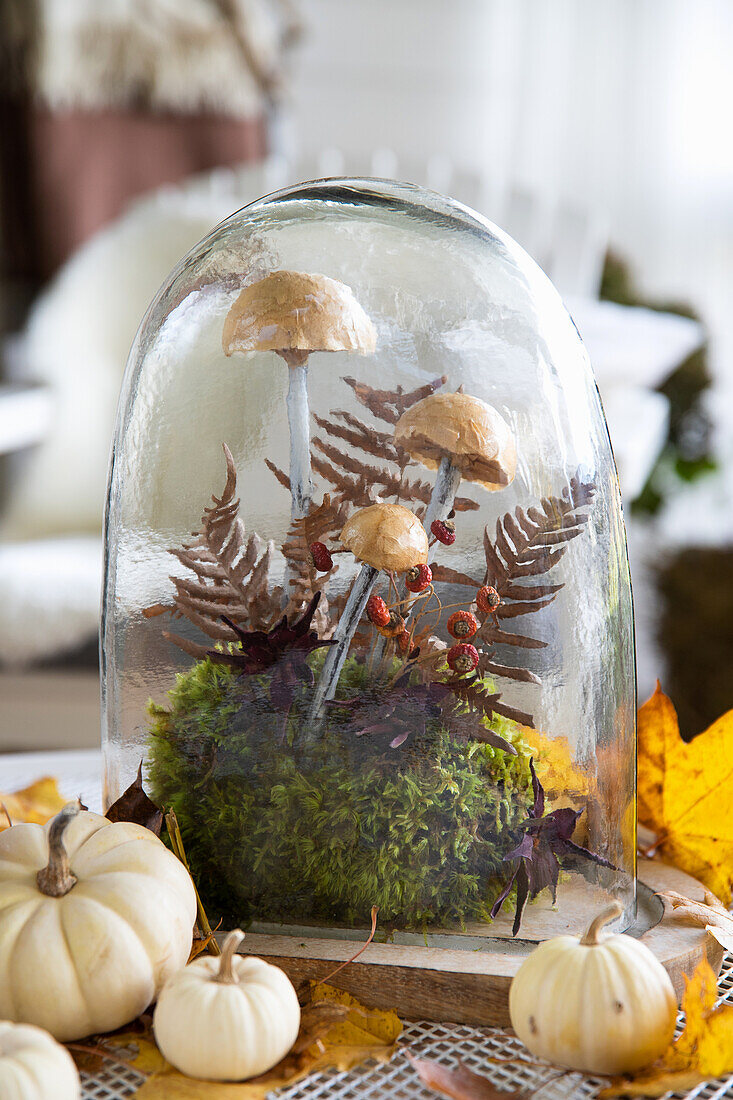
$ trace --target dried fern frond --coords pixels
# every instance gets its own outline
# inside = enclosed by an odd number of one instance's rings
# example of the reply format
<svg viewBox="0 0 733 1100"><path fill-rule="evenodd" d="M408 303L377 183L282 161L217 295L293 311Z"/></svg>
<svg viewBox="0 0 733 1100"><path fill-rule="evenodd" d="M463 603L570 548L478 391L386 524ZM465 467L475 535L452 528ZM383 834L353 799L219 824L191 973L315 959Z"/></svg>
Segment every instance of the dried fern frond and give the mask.
<svg viewBox="0 0 733 1100"><path fill-rule="evenodd" d="M347 502L356 508L365 507L379 501L381 497L381 492L378 486L365 474L351 477L338 469L316 454L312 454L312 469L333 487L339 499ZM419 511L414 509L418 516Z"/></svg>
<svg viewBox="0 0 733 1100"><path fill-rule="evenodd" d="M326 493L323 497L321 504L317 506L312 506L307 515L297 522L297 525L309 546L314 541L322 541L331 536L339 535L348 517L349 511L348 503L342 500L337 500Z"/></svg>
<svg viewBox="0 0 733 1100"><path fill-rule="evenodd" d="M351 413L341 410L332 410L331 415L334 419L328 419L314 414L314 420L329 436L342 440L350 445L376 457L387 459L399 464L402 449L396 446L393 435L371 429ZM337 417L345 421L343 425L335 421Z"/></svg>
<svg viewBox="0 0 733 1100"><path fill-rule="evenodd" d="M570 541L582 533L590 516L580 510L592 503L596 489L592 482L584 482L576 474L561 495L543 498L538 507L516 508L514 514L507 513L497 521L495 538L492 542L487 526L484 533L484 547L486 562L484 582L496 588L503 600L495 612L486 617L479 633L483 640L496 644L518 645L525 648L540 648L544 644L537 639L507 633L500 628L500 622L536 612L549 605L563 587L562 583L516 583L526 577L536 578L545 574L560 561Z"/></svg>
<svg viewBox="0 0 733 1100"><path fill-rule="evenodd" d="M521 682L530 683L541 686L541 680L536 674L525 668L504 665L494 660L493 653L480 652L477 673L482 678L487 676L509 678Z"/></svg>
<svg viewBox="0 0 733 1100"><path fill-rule="evenodd" d="M441 563L431 563L432 578L434 583L444 583L468 586L478 590L482 582L461 571L439 564Z"/></svg>
<svg viewBox="0 0 733 1100"><path fill-rule="evenodd" d="M322 637L329 638L336 626L324 591L325 585L332 579L338 567L336 564L327 574L320 574L314 569L309 548L314 541L321 541L340 532L346 521L350 509L348 503L325 494L320 505L312 504L306 516L296 519L290 528L287 540L281 547L288 564L288 601L284 613L290 617L302 612L317 592L323 593L315 615L314 626Z"/></svg>
<svg viewBox="0 0 733 1100"><path fill-rule="evenodd" d="M406 478L405 471L412 461L407 451L394 442L393 433L379 430L346 410L333 409L327 418L314 414L314 419L324 436L312 439L311 467L313 471L329 484L337 499L359 509L386 498L406 504L421 518L430 499L432 487L427 481ZM379 390L349 377L343 379L354 391L358 399L376 418L393 426L405 410L443 385L447 379L444 375L406 394L400 386L394 390ZM266 464L277 480L286 489L291 489L289 476L267 458ZM479 504L467 497L458 497L453 505L457 511L476 510ZM347 444L351 450L346 450L339 444Z"/></svg>
<svg viewBox="0 0 733 1100"><path fill-rule="evenodd" d="M447 376L444 375L405 394L401 386L391 391L376 389L351 377L344 377L343 381L352 388L357 398L372 414L376 418L394 425L402 414L413 405L433 393L447 382Z"/></svg>
<svg viewBox="0 0 733 1100"><path fill-rule="evenodd" d="M467 677L455 677L446 681L446 685L460 701L466 704L471 711L490 719L496 714L503 716L521 724L532 727L534 726L532 715L521 711L502 702L500 693L491 692L478 674L475 672Z"/></svg>
<svg viewBox="0 0 733 1100"><path fill-rule="evenodd" d="M251 629L267 629L281 612L282 589L271 585L270 571L274 549L272 542L264 546L256 532L248 536L239 515L239 501L236 497L236 468L229 447L223 445L227 474L225 486L220 497L212 496L213 505L204 509L200 528L193 541L170 551L194 576L171 577L175 590L173 612L185 617L209 638L218 641L234 641L237 635L221 620L224 615L236 623L247 623ZM201 657L208 649L173 634L165 634L169 639L192 656Z"/></svg>
<svg viewBox="0 0 733 1100"><path fill-rule="evenodd" d="M593 502L595 486L574 476L561 495L544 498L538 507L516 508L514 513L507 513L497 521L495 539L491 538L488 525L484 530L485 574L482 580L438 563L432 565L433 581L478 588L482 583L496 587L502 602L494 613L485 617L478 637L487 642L532 649L545 647L546 643L534 638L502 629L500 622L536 612L549 605L563 587L562 583L517 583L526 577L538 578L549 572L562 558L570 541L581 534L590 517L579 510ZM494 675L509 675L496 670L509 666L494 665ZM515 670L517 680L526 678L519 670Z"/></svg>
<svg viewBox="0 0 733 1100"><path fill-rule="evenodd" d="M495 587L502 600L495 612L484 616L476 639L492 646L502 645L525 649L540 649L546 647L546 642L528 635L503 629L503 622L537 612L551 603L564 584L538 581L562 558L570 541L582 532L589 516L579 510L591 504L595 493L595 486L575 475L561 495L544 498L537 507L516 508L514 513L507 513L497 521L495 540L490 537L488 525L484 533L486 571L482 580L439 563L432 564L433 582L465 586L477 590L483 583ZM483 676L507 678L540 685L540 677L526 668L510 666L496 661L492 652L481 654L477 673ZM521 713L497 701L494 710L512 718ZM531 716L523 713L515 719L531 725ZM521 584L522 578L533 578L533 582Z"/></svg>
<svg viewBox="0 0 733 1100"><path fill-rule="evenodd" d="M289 476L272 462L269 459L265 458L265 463L269 470L273 473L277 480L286 490L291 491L291 484Z"/></svg>
<svg viewBox="0 0 733 1100"><path fill-rule="evenodd" d="M543 575L560 560L567 548L566 544L581 533L589 517L579 510L592 502L595 492L594 484L582 482L577 476L572 479L560 497L553 496L542 499L539 508L516 508L514 515L507 513L497 522L495 541L493 545L486 528L484 543L487 564L486 583L493 584L501 594L510 598L537 599L543 596L528 595L532 587L512 584L518 578ZM559 586L541 586L546 590L543 595L554 595Z"/></svg>
<svg viewBox="0 0 733 1100"><path fill-rule="evenodd" d="M348 411L335 409L327 417L314 417L324 436L313 440L312 468L330 484L341 499L348 501L355 507L365 507L377 500L390 498L411 507L418 517L423 516L433 488L427 482L407 478L404 473L412 460L409 454L394 441L393 433L379 430ZM407 393L400 387L394 390L380 390L349 377L343 379L353 390L359 402L367 408L374 418L393 426L405 410L434 392L448 380L443 376ZM476 509L478 505L466 497L456 500L456 510ZM350 452L342 448L343 443L350 445Z"/></svg>
<svg viewBox="0 0 733 1100"><path fill-rule="evenodd" d="M386 465L377 465L364 462L352 454L348 454L329 441L316 438L312 441L313 448L324 456L312 454L312 468L332 485L341 498L349 501L356 507L363 507L375 502L377 498L394 498L395 502L409 504L418 517L422 516L431 496L432 486L425 481L408 479L404 474L404 467L395 471ZM454 502L455 511L469 511L478 509L478 504L469 498L457 497Z"/></svg>

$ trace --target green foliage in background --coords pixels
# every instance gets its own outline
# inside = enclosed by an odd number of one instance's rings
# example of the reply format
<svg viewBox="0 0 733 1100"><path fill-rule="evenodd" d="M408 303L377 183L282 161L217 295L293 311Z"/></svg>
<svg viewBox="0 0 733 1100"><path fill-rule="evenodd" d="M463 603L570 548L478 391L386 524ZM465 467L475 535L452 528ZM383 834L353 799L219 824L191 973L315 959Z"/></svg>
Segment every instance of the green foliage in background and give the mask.
<svg viewBox="0 0 733 1100"><path fill-rule="evenodd" d="M712 381L708 366L707 346L703 346L686 359L657 389L670 401L670 420L667 441L640 495L632 504L632 513L652 515L660 509L666 497L682 482L690 482L716 468L710 445L711 424L702 406L701 397ZM629 266L615 254L609 253L606 258L600 293L600 298L629 306L639 306L700 320L693 310L683 303L647 299L636 288Z"/></svg>
<svg viewBox="0 0 733 1100"><path fill-rule="evenodd" d="M429 724L426 741L390 750L367 735L345 741L333 716L311 756L302 756L297 746L298 701L285 724L269 703L267 676L240 677L228 667L206 659L178 677L166 707L151 706L151 759L149 774L154 799L177 813L191 867L208 910L226 921L296 920L365 924L373 904L380 907L380 925L418 928L486 918L507 865L501 865L530 802L529 751L516 724L500 717L490 725L519 749L516 757L482 743L457 743L437 720ZM350 657L341 676L339 697L349 698L359 691L364 677L364 665Z"/></svg>

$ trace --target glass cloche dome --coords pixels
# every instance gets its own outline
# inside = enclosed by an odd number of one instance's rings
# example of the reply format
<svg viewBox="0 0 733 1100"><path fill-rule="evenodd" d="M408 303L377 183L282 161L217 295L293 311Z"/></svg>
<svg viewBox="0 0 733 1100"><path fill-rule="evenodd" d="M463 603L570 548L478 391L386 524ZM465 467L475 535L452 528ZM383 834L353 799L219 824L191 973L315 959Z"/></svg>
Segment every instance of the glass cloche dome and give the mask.
<svg viewBox="0 0 733 1100"><path fill-rule="evenodd" d="M579 335L548 279L516 244L484 218L448 199L415 187L375 180L336 179L305 184L261 199L223 222L183 260L152 303L131 351L123 387L109 486L102 651L107 801L117 798L144 760L147 785L159 804L175 809L192 870L211 917L270 931L314 928L321 937L368 925L371 906L379 906L380 924L404 943L452 935L457 946L495 935L536 939L581 928L609 898L620 900L627 925L635 907L635 681L632 603L617 475L597 389Z"/></svg>

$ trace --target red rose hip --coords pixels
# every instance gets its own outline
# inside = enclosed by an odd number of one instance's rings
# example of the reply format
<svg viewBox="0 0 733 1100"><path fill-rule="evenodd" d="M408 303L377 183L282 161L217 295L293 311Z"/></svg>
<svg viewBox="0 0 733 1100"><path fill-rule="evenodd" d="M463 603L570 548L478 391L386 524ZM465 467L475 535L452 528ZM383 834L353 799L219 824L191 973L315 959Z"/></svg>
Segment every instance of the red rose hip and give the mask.
<svg viewBox="0 0 733 1100"><path fill-rule="evenodd" d="M405 583L408 590L413 593L418 593L426 590L432 584L432 571L428 565L424 564L417 564L407 571Z"/></svg>
<svg viewBox="0 0 733 1100"><path fill-rule="evenodd" d="M461 673L467 673L472 671L477 667L479 659L479 653L475 646L469 643L459 643L454 646L448 651L447 658L448 665L454 672Z"/></svg>
<svg viewBox="0 0 733 1100"><path fill-rule="evenodd" d="M501 597L494 586L484 585L477 591L476 601L478 608L482 613L487 614L493 613L501 603Z"/></svg>
<svg viewBox="0 0 733 1100"><path fill-rule="evenodd" d="M328 548L324 543L316 541L310 544L309 549L312 562L317 571L324 572L329 571L333 566L333 562L331 554Z"/></svg>
<svg viewBox="0 0 733 1100"><path fill-rule="evenodd" d="M452 614L447 621L447 628L450 634L457 639L467 639L475 635L480 625L477 619L471 612L460 610Z"/></svg>
<svg viewBox="0 0 733 1100"><path fill-rule="evenodd" d="M435 519L431 525L431 531L437 540L445 545L452 545L455 541L456 537L455 530L455 525L452 520L443 520Z"/></svg>
<svg viewBox="0 0 733 1100"><path fill-rule="evenodd" d="M376 627L385 627L390 621L390 612L384 600L381 596L375 594L369 597L366 607L367 617Z"/></svg>

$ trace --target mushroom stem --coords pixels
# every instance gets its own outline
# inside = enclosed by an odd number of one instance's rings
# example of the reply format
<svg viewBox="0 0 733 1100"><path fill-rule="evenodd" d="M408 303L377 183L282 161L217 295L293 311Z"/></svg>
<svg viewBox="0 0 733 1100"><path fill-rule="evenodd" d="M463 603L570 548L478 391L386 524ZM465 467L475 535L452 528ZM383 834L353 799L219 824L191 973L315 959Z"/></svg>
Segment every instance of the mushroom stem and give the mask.
<svg viewBox="0 0 733 1100"><path fill-rule="evenodd" d="M429 536L433 520L446 518L452 509L461 479L461 471L451 463L450 457L445 455L440 462L434 486L423 522L425 528Z"/></svg>
<svg viewBox="0 0 733 1100"><path fill-rule="evenodd" d="M621 915L623 911L621 904L615 900L612 904L596 916L585 933L580 940L580 944L587 946L596 946L601 942L600 933L603 927Z"/></svg>
<svg viewBox="0 0 733 1100"><path fill-rule="evenodd" d="M301 518L307 514L313 492L313 486L311 478L309 409L307 387L307 379L308 369L307 362L290 361L286 358L289 368L289 384L287 398L287 408L290 436L290 455L291 521Z"/></svg>
<svg viewBox="0 0 733 1100"><path fill-rule="evenodd" d="M334 696L339 677L344 664L353 635L362 616L368 599L379 573L375 567L363 563L355 580L345 607L333 636L333 644L329 647L322 671L316 686L307 722L303 727L307 737L312 736L322 712L325 703Z"/></svg>
<svg viewBox="0 0 733 1100"><path fill-rule="evenodd" d="M66 828L78 814L81 807L77 801L66 805L54 819L50 827L48 839L49 847L49 861L46 867L37 873L36 880L39 890L48 897L64 897L73 888L77 881L70 868L69 858L63 839Z"/></svg>
<svg viewBox="0 0 733 1100"><path fill-rule="evenodd" d="M221 984L234 984L236 980L233 970L233 959L238 947L245 938L245 933L240 929L235 929L227 935L222 946L219 968L213 979Z"/></svg>

